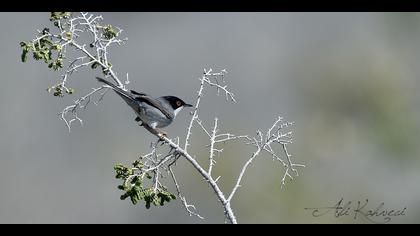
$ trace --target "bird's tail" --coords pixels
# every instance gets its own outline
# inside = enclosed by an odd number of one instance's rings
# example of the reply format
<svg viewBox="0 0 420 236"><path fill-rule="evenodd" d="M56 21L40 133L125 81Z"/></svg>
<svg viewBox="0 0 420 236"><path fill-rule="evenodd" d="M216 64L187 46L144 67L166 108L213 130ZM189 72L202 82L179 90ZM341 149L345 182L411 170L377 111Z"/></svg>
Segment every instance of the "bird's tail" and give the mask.
<svg viewBox="0 0 420 236"><path fill-rule="evenodd" d="M102 78L98 77L95 78L99 81L109 86L119 95L127 102L131 102L135 101L135 99L131 94L116 86L112 83Z"/></svg>

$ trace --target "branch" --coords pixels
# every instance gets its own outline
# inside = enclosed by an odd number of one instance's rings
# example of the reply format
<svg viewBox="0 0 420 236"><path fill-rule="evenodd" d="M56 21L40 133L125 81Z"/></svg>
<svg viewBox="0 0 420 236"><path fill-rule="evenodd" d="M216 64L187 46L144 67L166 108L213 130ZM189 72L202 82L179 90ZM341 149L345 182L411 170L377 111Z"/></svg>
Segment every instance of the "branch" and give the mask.
<svg viewBox="0 0 420 236"><path fill-rule="evenodd" d="M90 92L84 96L76 100L73 105L70 105L63 109L63 111L59 113L59 114L61 118L65 123L70 133L71 129L71 124L72 122L77 120L79 121L81 125L83 125L83 121L78 115L77 111L82 108L86 109L91 100L93 95L106 88L102 86L97 88L92 88L92 91ZM95 104L99 104L98 103L102 98L105 93L104 92ZM68 118L66 118L69 114L71 115L72 119L68 120Z"/></svg>
<svg viewBox="0 0 420 236"><path fill-rule="evenodd" d="M226 101L236 102L235 96L228 86L225 78L226 70L215 72L211 69L204 69L204 73L199 79L200 83L194 108L186 133L182 149L179 137L172 139L143 123L143 127L158 138L157 142L152 143L150 152L132 163L132 167L127 167L121 164L115 165L116 178L121 179L123 183L117 187L125 192L120 199L130 198L134 205L143 200L147 209L153 204L162 206L166 203L179 197L182 205L188 214L203 219L196 211L196 207L188 203L181 189L173 168L180 158L185 158L200 175L214 192L225 213L225 220L231 223L237 223L231 202L237 191L242 184L246 172L256 158L265 153L282 165L284 172L281 179L281 188L285 187L287 178L292 179L299 174L297 168L306 165L294 163L287 147L292 141L292 131L284 130L293 126L294 122L283 122L283 117L278 117L265 133L257 130L255 136L231 134L231 132L219 133L219 119L215 116L213 126L208 130L199 115L201 103L205 89L214 89L217 95L224 94ZM69 79L74 73L84 68L100 69L106 78L111 78L123 91L130 82L126 73L126 80L122 83L109 60L108 49L111 45L122 45L128 38L121 39L122 29L108 25L101 25L102 17L82 12L76 16L66 12L53 12L50 19L56 28L53 34L48 27L38 31L38 35L32 40L28 42L21 42L23 63L27 60L27 54L32 51L34 59L43 61L53 70L57 71L64 67L64 60L69 49L73 49L78 55L69 61L59 83L54 85L47 90L57 97L62 97L66 94L73 94L75 90L68 86ZM220 157L223 152L222 146L231 141L239 141L244 144L254 146L255 150L243 165L237 178L233 180L234 185L227 198L217 182L221 177L214 178L212 174L216 165L215 156ZM91 102L97 105L109 90L108 86L104 85L93 89L85 95L75 100L72 104L65 107L59 115L70 132L72 122L79 121L82 126L83 121L78 114L80 110L85 110ZM209 149L208 166L201 166L189 149L194 127L208 136L209 142L205 147ZM163 180L167 177L171 178L176 192L176 196L163 184ZM78 38L87 33L90 37L89 49L85 44L79 43ZM283 153L276 153L274 145L280 145ZM162 153L162 147L166 147Z"/></svg>
<svg viewBox="0 0 420 236"><path fill-rule="evenodd" d="M212 133L210 139L210 150L209 161L209 165L208 174L211 175L212 170L213 166L215 163L214 158L214 154L215 150L216 150L214 146L215 144L215 138L217 130L217 122L218 120L216 116L215 121Z"/></svg>
<svg viewBox="0 0 420 236"><path fill-rule="evenodd" d="M226 216L232 224L233 223L237 223L236 218L230 206L230 202L227 201L223 193L216 182L215 181L200 165L193 157L178 145L172 142L169 138L165 137L163 137L163 139L170 147L174 149L181 155L187 159L192 165L208 183L214 191L219 200L222 204L225 211Z"/></svg>
<svg viewBox="0 0 420 236"><path fill-rule="evenodd" d="M185 209L190 216L195 216L199 218L200 219L204 220L204 217L203 217L194 211L196 211L196 207L194 205L188 204L185 197L183 196L182 196L180 188L175 176L175 175L170 165L169 167L169 171L171 175L173 181L176 188L177 194L181 201Z"/></svg>
<svg viewBox="0 0 420 236"><path fill-rule="evenodd" d="M185 198L181 193L179 184L176 178L172 167L180 157L184 157L202 177L214 192L222 206L225 214L226 220L231 223L237 223L237 219L231 206L231 202L234 196L241 185L245 174L253 161L264 152L269 154L273 159L278 160L285 169L283 177L281 181L281 186L283 189L287 177L293 179L291 171L298 177L298 173L296 167L305 167L304 165L293 163L291 157L286 148L292 141L292 131L283 132L283 130L292 126L293 122L283 122L283 117L278 117L270 127L264 134L258 129L254 138L247 135L237 135L230 133L219 133L219 120L216 116L212 129L207 129L199 117L200 102L203 96L203 92L206 87L222 91L222 89L229 98L232 92L225 90L228 86L220 84L220 77L225 72L214 73L210 70L205 70L205 74L200 79L200 86L197 93L196 104L187 130L183 149L179 143L179 139L175 142L169 138L161 135L158 131L146 125L144 127L158 138L162 145L169 147L170 153L163 158L156 156L156 160L160 159L164 162L173 161L166 167L155 163L153 168L146 169L146 171L154 171L162 168L168 171L174 183L177 194L187 213L191 216L195 216L201 219L204 218L195 212L195 206L188 204ZM224 144L230 141L240 141L246 145L253 145L256 149L248 159L243 166L228 197L227 198L217 182L221 176L213 179L212 172L215 167L216 163L214 159L216 154L220 155L224 151L218 146ZM207 168L204 168L187 149L195 126L209 137L209 144L205 146L209 148L209 163ZM279 144L282 148L286 157L284 159L280 157L282 155L275 152L272 145ZM155 188L159 184L155 181Z"/></svg>
<svg viewBox="0 0 420 236"><path fill-rule="evenodd" d="M227 89L227 85L221 86L223 85L220 85L218 79L222 79L223 83L225 83L224 77L227 72L225 69L219 72L213 73L211 68L208 70L204 69L204 73L202 77L198 79L200 80L200 86L197 93L197 97L193 112L192 113L192 118L187 129L187 133L186 135L184 148L186 151L188 150L190 135L191 137L193 125L195 121L199 121L198 124L201 125L201 121L198 118L198 111L205 86L206 84L217 88L217 94L219 94L219 91L222 90L226 93L226 98L230 97L233 102L236 102L234 98L234 94L228 90ZM203 125L202 128L204 128Z"/></svg>
<svg viewBox="0 0 420 236"><path fill-rule="evenodd" d="M112 65L108 60L108 48L112 45L122 45L127 39L119 39L122 29L115 30L111 25L101 26L102 16L96 16L92 14L82 12L78 14L71 14L67 12L52 12L50 20L54 22L55 29L55 33L47 27L42 30L37 30L38 36L29 42L21 42L22 51L22 61L25 62L29 52L33 52L33 57L37 60L43 60L52 70L57 71L64 67L64 59L68 53L69 48L73 48L79 55L75 59L68 61L67 69L61 76L60 82L48 88L48 92L54 92L53 95L57 97L62 97L66 94L74 94L74 90L67 85L69 77L83 68L91 67L93 69L100 68L105 75L112 78L116 82L118 86L124 89L124 85L113 70ZM59 115L64 122L70 132L72 122L76 120L83 124L83 120L79 117L78 112L81 107L85 109L91 100L91 97L104 88L102 87L91 90L92 91L76 100L73 104L66 107ZM81 44L77 41L83 33L90 33L93 42L89 45L91 51L87 49L85 44ZM101 95L95 104L101 101L106 92ZM71 118L67 118L67 114L71 114ZM127 80L126 84L128 84L128 75Z"/></svg>

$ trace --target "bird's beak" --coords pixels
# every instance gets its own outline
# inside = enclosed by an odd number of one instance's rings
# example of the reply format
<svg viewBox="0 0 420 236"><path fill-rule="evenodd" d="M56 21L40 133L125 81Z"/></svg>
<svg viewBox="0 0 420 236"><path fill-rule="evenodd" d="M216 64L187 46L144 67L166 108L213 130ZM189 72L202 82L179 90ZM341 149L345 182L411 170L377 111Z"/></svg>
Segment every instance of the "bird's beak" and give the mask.
<svg viewBox="0 0 420 236"><path fill-rule="evenodd" d="M193 105L189 104L184 104L185 107L193 107Z"/></svg>

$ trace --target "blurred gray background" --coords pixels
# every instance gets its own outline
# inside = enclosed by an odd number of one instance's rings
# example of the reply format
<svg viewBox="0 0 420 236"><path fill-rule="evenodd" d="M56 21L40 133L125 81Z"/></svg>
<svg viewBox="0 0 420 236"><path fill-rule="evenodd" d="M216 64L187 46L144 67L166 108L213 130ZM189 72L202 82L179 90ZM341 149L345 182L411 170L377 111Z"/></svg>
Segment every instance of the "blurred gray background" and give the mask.
<svg viewBox="0 0 420 236"><path fill-rule="evenodd" d="M288 181L286 189L280 190L283 168L274 164L269 156L263 156L255 161L246 174L244 182L232 204L240 223L366 223L362 218L342 217L336 218L331 214L316 218L303 208L332 206L341 198L354 203L368 198L370 207L375 208L383 201L386 209L400 209L407 206L406 215L391 219L393 223L420 223L420 144L419 82L420 68L420 15L415 13L102 13L105 23L121 27L129 40L126 45L111 49L111 61L121 78L128 72L131 79L129 87L155 96L171 94L193 103L203 68L228 69L227 79L237 99L237 104L227 103L209 91L206 95L202 115L206 122L218 116L222 130L240 134L254 134L256 129L266 130L279 114L296 123L294 142L288 149L294 156L294 160L307 166L294 181ZM28 63L21 63L19 42L32 39L38 29L51 25L48 13L0 13L1 44L0 137L0 223L223 223L223 212L213 193L186 161L180 161L176 170L186 196L206 219L202 221L188 216L177 200L164 208L154 207L148 210L141 204L133 206L130 201L119 201L120 192L116 187L119 183L114 177L113 166L117 163L129 163L141 154L147 153L149 144L156 139L134 123L132 111L115 94L109 93L99 106L91 106L82 115L84 126L75 123L70 134L57 114L67 105L99 84L92 78L100 74L89 69L74 75L68 84L77 90L75 95L57 99L44 90L57 82L60 74L51 71L42 63L30 59ZM240 168L254 149L233 144L218 161L215 174L222 175L221 184L225 191L229 192ZM170 135L184 137L189 115L184 111L168 129ZM203 163L207 158L204 139L197 135L192 150Z"/></svg>

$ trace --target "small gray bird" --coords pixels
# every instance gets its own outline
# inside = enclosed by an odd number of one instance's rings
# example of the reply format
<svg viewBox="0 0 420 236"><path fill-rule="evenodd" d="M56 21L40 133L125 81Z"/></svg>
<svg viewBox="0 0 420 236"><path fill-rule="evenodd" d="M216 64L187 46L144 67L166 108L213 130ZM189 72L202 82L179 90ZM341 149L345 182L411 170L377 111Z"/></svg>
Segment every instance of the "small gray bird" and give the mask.
<svg viewBox="0 0 420 236"><path fill-rule="evenodd" d="M165 131L159 129L167 126L171 124L175 118L177 114L181 111L183 107L192 107L192 105L186 103L181 99L177 97L173 96L163 96L155 99L146 94L137 92L132 89L130 93L116 86L110 82L102 78L96 77L97 80L111 87L118 95L122 97L129 106L134 110L137 115L135 121L138 122L142 121L142 125L146 124L148 126L158 131L164 135L166 135Z"/></svg>

